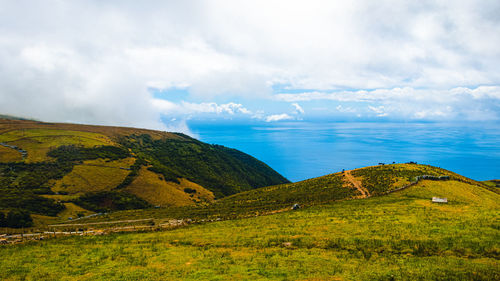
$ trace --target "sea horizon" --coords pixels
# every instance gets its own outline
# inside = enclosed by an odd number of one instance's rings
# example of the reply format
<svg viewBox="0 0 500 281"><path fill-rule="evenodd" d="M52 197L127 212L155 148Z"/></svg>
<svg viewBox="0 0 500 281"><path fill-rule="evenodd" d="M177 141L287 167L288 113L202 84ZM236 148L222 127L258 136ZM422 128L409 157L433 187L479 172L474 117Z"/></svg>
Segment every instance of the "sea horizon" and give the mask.
<svg viewBox="0 0 500 281"><path fill-rule="evenodd" d="M440 167L480 181L500 178L500 145L497 141L500 137L499 125L492 123L472 123L396 122L294 122L250 124L218 123L198 122L192 121L189 126L194 135L202 141L234 148L249 154L264 162L293 182L299 181L341 171L380 164L415 162Z"/></svg>

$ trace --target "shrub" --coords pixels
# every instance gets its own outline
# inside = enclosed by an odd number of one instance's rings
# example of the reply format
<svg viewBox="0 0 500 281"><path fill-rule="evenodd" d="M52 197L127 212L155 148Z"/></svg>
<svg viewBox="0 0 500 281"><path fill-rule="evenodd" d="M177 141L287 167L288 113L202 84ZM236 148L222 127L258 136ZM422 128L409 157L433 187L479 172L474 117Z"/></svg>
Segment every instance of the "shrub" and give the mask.
<svg viewBox="0 0 500 281"><path fill-rule="evenodd" d="M29 212L25 210L11 210L7 215L7 216L5 220L5 224L7 227L18 228L25 227L29 227L33 226L33 221L31 217Z"/></svg>
<svg viewBox="0 0 500 281"><path fill-rule="evenodd" d="M188 188L184 188L184 192L189 194L193 194L197 192L195 189Z"/></svg>

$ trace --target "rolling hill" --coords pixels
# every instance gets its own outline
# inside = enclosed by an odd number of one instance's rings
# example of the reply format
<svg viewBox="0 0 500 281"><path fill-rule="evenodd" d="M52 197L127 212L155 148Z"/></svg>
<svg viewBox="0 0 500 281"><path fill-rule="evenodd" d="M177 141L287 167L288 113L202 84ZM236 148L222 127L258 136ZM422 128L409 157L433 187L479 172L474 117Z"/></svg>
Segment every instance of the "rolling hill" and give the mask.
<svg viewBox="0 0 500 281"><path fill-rule="evenodd" d="M371 166L292 183L278 175L263 163L236 150L200 142L185 135L135 129L44 123L22 120L10 120L0 125L0 141L5 149L0 151L0 204L2 211L23 207L2 221L16 218L20 222L26 219L26 211L30 212L37 226L31 229L43 236L43 240L19 244L12 238L14 245L0 245L0 255L10 257L0 260L0 280L51 280L68 279L91 280L206 280L436 280L499 280L499 206L498 181L478 182L441 168L413 163ZM188 222L189 227L161 227L168 221ZM69 221L65 218L108 211L114 212ZM66 235L63 231L88 231L88 236ZM432 197L447 198L447 204L433 203ZM152 230L139 233L122 233L135 228ZM290 210L295 203L302 207L297 210Z"/></svg>
<svg viewBox="0 0 500 281"><path fill-rule="evenodd" d="M295 204L305 207L328 204L333 202L384 196L393 193L418 185L421 181L442 182L449 186L453 186L461 183L469 185L474 188L487 190L492 189L482 182L478 182L442 168L412 163L406 163L365 167L349 171L340 172L298 182L264 187L242 192L216 200L210 204L173 207L169 208L122 211L112 213L105 216L86 219L82 222L111 221L118 220L152 218L160 219L164 218L187 219L198 221L225 219L232 219L288 211Z"/></svg>
<svg viewBox="0 0 500 281"><path fill-rule="evenodd" d="M38 280L76 279L83 280L179 280L425 280L498 280L500 275L499 264L499 195L480 184L439 168L412 164L399 164L363 168L348 172L371 194L365 196L348 182L343 183L343 172L302 182L261 188L221 198L219 207L236 203L243 203L242 208L253 208L258 197L268 204L276 204L276 209L296 201L310 207L269 215L198 224L167 231L111 234L103 236L72 236L16 245L0 246L0 255L10 257L0 261L0 277L5 280L33 279ZM412 185L409 178L423 174L435 174ZM115 212L111 215L131 215L136 212L164 211L168 209ZM431 197L448 197L448 204L431 203ZM347 194L359 200L338 200ZM231 214L231 209L219 210L220 214ZM350 189L348 193L335 192L336 189ZM204 209L216 216L216 210ZM276 201L272 195L282 199Z"/></svg>
<svg viewBox="0 0 500 281"><path fill-rule="evenodd" d="M289 182L285 178L260 161L242 152L221 146L207 144L183 134L131 128L38 122L30 120L0 119L0 210L22 209L38 215L55 216L68 208L74 209L75 205L82 209L76 215L91 211L98 212L159 206L178 206L198 204L205 204L217 198L260 187Z"/></svg>

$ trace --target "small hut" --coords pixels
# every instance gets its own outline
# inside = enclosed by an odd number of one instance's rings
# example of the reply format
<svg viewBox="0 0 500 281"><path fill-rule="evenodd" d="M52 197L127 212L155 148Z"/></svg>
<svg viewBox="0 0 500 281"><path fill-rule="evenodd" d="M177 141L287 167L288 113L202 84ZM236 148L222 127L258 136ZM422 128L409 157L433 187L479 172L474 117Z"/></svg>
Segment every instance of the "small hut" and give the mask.
<svg viewBox="0 0 500 281"><path fill-rule="evenodd" d="M432 197L432 202L435 203L445 203L449 202L447 200L447 198Z"/></svg>

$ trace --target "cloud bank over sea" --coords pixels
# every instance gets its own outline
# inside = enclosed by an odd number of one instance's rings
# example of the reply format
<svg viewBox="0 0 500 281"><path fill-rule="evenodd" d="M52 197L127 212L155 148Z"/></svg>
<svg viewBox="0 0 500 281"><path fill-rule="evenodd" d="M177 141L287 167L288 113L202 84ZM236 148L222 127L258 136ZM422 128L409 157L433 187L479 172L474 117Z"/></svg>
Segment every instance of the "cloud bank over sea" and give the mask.
<svg viewBox="0 0 500 281"><path fill-rule="evenodd" d="M454 122L471 121L498 121L500 117L500 4L495 1L204 1L0 1L0 113L53 121L121 125L190 132L185 120L204 118L258 122L270 122L312 120L417 120Z"/></svg>

